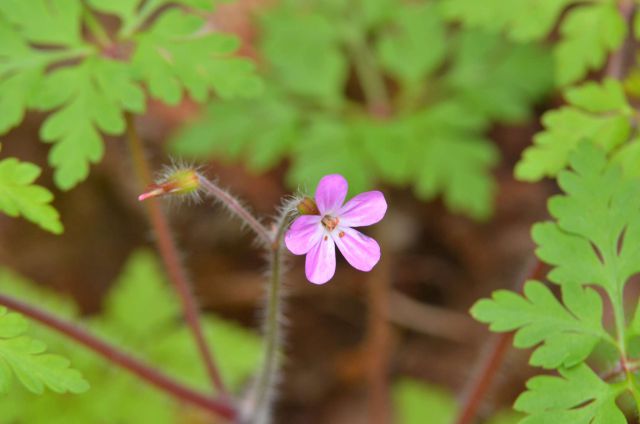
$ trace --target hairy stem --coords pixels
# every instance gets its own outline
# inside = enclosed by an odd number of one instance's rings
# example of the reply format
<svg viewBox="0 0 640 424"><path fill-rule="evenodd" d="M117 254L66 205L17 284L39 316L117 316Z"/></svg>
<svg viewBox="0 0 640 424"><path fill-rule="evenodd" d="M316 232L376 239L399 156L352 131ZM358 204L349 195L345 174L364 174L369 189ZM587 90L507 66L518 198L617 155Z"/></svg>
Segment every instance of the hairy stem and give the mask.
<svg viewBox="0 0 640 424"><path fill-rule="evenodd" d="M283 302L282 285L283 265L282 258L283 254L282 239L290 220L290 211L285 209L276 223L276 231L270 243L270 270L269 285L266 300L266 306L264 326L264 348L261 368L249 395L248 410L246 414L245 421L252 424L263 424L271 421L272 405L275 398L275 393L281 359L281 347L283 340L282 318Z"/></svg>
<svg viewBox="0 0 640 424"><path fill-rule="evenodd" d="M49 313L0 293L0 304L8 308L24 315L40 323L49 328L58 332L75 341L101 356L108 361L123 368L171 396L177 399L202 408L228 420L233 421L236 415L235 408L228 401L212 399L207 396L179 383L139 360L123 352L114 346L98 338L75 324L65 321Z"/></svg>
<svg viewBox="0 0 640 424"><path fill-rule="evenodd" d="M253 216L236 198L203 176L198 173L198 177L201 185L205 192L222 203L236 216L244 223L260 238L262 242L268 245L271 241L271 235L264 225L260 223L258 219Z"/></svg>
<svg viewBox="0 0 640 424"><path fill-rule="evenodd" d="M145 205L156 239L157 247L170 280L180 300L184 316L194 338L199 352L208 374L214 386L220 394L227 394L225 386L210 349L208 345L201 325L198 308L194 297L191 291L191 284L188 278L179 258L178 251L171 233L167 219L157 200L151 198ZM141 186L149 186L152 182L151 172L145 157L142 142L137 132L133 116L127 113L127 129L130 148L134 166Z"/></svg>
<svg viewBox="0 0 640 424"><path fill-rule="evenodd" d="M471 377L463 391L460 409L454 424L471 424L474 422L481 404L502 366L504 360L510 348L512 339L512 333L503 333L494 336L490 343L486 345L485 352L480 358ZM518 280L518 290L522 288L525 281L532 279L540 279L543 275L544 266L542 262L536 259L531 269L524 278Z"/></svg>

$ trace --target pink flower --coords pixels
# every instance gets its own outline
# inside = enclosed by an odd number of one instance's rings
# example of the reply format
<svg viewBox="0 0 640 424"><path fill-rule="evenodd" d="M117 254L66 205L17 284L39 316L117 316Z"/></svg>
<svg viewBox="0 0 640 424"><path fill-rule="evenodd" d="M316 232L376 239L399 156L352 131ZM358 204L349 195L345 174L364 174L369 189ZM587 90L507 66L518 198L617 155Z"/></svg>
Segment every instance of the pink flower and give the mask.
<svg viewBox="0 0 640 424"><path fill-rule="evenodd" d="M324 284L334 276L336 263L335 252L336 245L349 264L360 271L370 271L380 259L380 248L377 241L352 228L375 224L381 220L385 214L387 207L383 194L379 191L364 192L356 196L343 205L348 189L348 184L345 178L337 173L321 178L316 190L315 201L319 214L299 216L292 224L285 236L285 244L292 253L298 255L306 254L306 278L314 284Z"/></svg>

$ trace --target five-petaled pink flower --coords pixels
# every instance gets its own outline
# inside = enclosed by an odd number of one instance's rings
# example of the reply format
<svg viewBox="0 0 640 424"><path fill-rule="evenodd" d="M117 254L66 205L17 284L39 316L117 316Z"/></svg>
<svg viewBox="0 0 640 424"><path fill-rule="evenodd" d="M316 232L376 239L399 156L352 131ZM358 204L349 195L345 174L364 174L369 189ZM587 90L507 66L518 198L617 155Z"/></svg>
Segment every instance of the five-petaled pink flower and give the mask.
<svg viewBox="0 0 640 424"><path fill-rule="evenodd" d="M309 281L316 284L324 284L334 276L336 264L335 251L335 244L347 261L355 268L362 271L370 271L380 259L380 248L377 241L352 228L375 224L382 219L388 207L381 191L364 192L354 197L343 205L348 189L348 183L342 175L332 174L322 178L318 184L315 195L315 201L319 214L298 216L285 235L285 244L292 253L298 255L306 254L306 276Z"/></svg>

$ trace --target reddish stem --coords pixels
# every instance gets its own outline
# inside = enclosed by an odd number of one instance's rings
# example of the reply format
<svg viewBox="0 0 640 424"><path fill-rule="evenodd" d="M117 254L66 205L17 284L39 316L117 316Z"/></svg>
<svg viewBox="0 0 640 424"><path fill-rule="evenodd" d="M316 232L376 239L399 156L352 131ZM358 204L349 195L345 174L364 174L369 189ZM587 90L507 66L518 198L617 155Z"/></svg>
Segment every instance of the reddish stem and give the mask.
<svg viewBox="0 0 640 424"><path fill-rule="evenodd" d="M630 61L633 61L635 52L634 43L635 45L635 39L633 35L633 25L632 25L636 7L633 0L621 0L618 7L620 13L626 24L627 34L621 47L612 53L609 58L605 72L606 77L620 80L624 77Z"/></svg>
<svg viewBox="0 0 640 424"><path fill-rule="evenodd" d="M212 399L196 391L177 382L153 368L71 323L62 320L44 311L7 296L0 294L0 304L10 309L20 313L74 340L111 362L127 370L138 377L175 398L202 408L218 415L230 421L234 420L236 416L235 408L226 401Z"/></svg>
<svg viewBox="0 0 640 424"><path fill-rule="evenodd" d="M511 342L513 337L512 333L503 333L493 337L490 343L486 345L484 353L480 358L476 366L473 374L463 392L460 411L455 421L455 424L469 424L473 423L483 400L490 388L496 376L500 370L504 360L510 348ZM544 265L541 261L536 260L524 279L519 279L518 286L519 291L526 281L532 279L540 279L543 275Z"/></svg>
<svg viewBox="0 0 640 424"><path fill-rule="evenodd" d="M191 291L191 285L181 264L177 248L171 233L167 218L156 199L149 199L145 205L156 239L156 244L170 280L179 297L185 319L191 331L208 374L214 386L221 395L227 393L220 373L214 361L213 355L206 341L199 317L198 307ZM127 114L127 129L129 137L129 143L135 169L141 184L144 188L153 182L150 169L144 154L142 142L136 130L135 123L132 115Z"/></svg>

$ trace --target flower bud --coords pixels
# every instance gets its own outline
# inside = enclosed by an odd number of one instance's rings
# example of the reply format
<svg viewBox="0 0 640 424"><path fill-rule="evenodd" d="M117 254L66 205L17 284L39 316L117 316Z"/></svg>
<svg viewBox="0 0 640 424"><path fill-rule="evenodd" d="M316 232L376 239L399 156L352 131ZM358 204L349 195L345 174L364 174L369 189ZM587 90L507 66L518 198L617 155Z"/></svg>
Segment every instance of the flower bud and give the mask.
<svg viewBox="0 0 640 424"><path fill-rule="evenodd" d="M196 192L200 187L201 183L197 172L193 169L175 169L170 171L158 182L149 186L145 192L138 197L139 202L150 198L162 196L168 194L191 194Z"/></svg>
<svg viewBox="0 0 640 424"><path fill-rule="evenodd" d="M320 213L314 200L309 197L304 197L297 206L298 212L303 215L319 215Z"/></svg>

